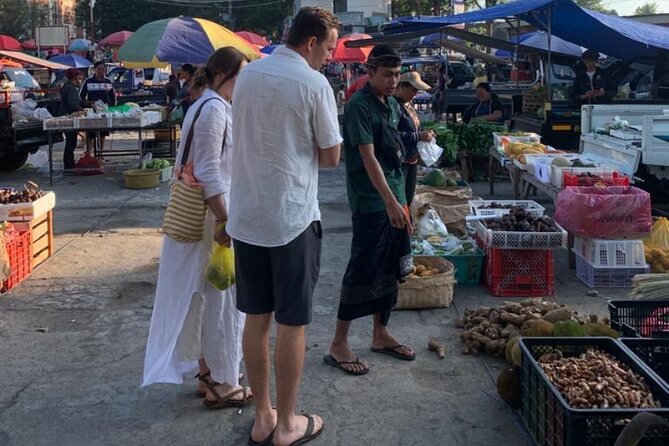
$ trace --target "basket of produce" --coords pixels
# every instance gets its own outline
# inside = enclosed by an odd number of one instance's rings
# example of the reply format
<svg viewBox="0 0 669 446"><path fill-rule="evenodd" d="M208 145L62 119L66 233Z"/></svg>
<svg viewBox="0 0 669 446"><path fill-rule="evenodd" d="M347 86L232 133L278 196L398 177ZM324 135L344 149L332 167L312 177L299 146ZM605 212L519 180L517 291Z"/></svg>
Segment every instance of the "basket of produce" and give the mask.
<svg viewBox="0 0 669 446"><path fill-rule="evenodd" d="M144 189L156 187L160 184L160 169L133 169L124 172L125 187L131 189Z"/></svg>
<svg viewBox="0 0 669 446"><path fill-rule="evenodd" d="M521 338L519 342L521 352L522 386L521 416L536 444L547 445L613 445L630 419L641 412L649 412L669 420L669 393L645 367L613 338ZM643 445L669 445L669 428L656 428L646 432Z"/></svg>
<svg viewBox="0 0 669 446"><path fill-rule="evenodd" d="M569 232L579 236L604 239L639 238L647 236L651 229L652 223L650 193L634 187L570 187L559 192L556 199L556 209L555 220Z"/></svg>
<svg viewBox="0 0 669 446"><path fill-rule="evenodd" d="M22 190L17 190L10 188L0 188L0 221L28 221L36 217L44 214L55 207L56 198L54 193L41 190L37 184L29 181Z"/></svg>
<svg viewBox="0 0 669 446"><path fill-rule="evenodd" d="M601 187L616 186L630 186L630 178L615 171L600 173L587 172L579 173L567 171L563 171L563 187L584 186L597 186Z"/></svg>
<svg viewBox="0 0 669 446"><path fill-rule="evenodd" d="M63 130L76 129L76 122L74 118L65 116L63 117L58 117L46 119L43 122L43 130Z"/></svg>
<svg viewBox="0 0 669 446"><path fill-rule="evenodd" d="M611 326L614 330L622 331L626 337L645 337L643 338L658 337L665 338L669 337L669 301L665 300L611 300L608 305L610 314Z"/></svg>
<svg viewBox="0 0 669 446"><path fill-rule="evenodd" d="M559 157L551 162L551 184L558 189L562 189L567 186L564 183L564 173L568 172L573 175L590 174L593 176L592 181L596 180L595 176L600 176L599 182L603 185L606 183L605 178L611 177L616 170L612 167L600 164L585 158L563 157Z"/></svg>
<svg viewBox="0 0 669 446"><path fill-rule="evenodd" d="M468 202L472 208L474 215L503 217L501 216L508 214L513 207L520 207L526 210L531 215L535 217L543 217L545 208L540 205L536 202L531 200L473 200Z"/></svg>
<svg viewBox="0 0 669 446"><path fill-rule="evenodd" d="M405 282L400 284L398 300L395 309L410 309L441 308L448 307L452 301L455 282L453 265L443 258L431 256L414 256L414 272L405 278Z"/></svg>
<svg viewBox="0 0 669 446"><path fill-rule="evenodd" d="M513 207L508 214L496 219L477 222L477 235L482 243L488 248L525 249L535 249L548 250L565 248L567 244L567 232L547 216L535 217L521 207Z"/></svg>
<svg viewBox="0 0 669 446"><path fill-rule="evenodd" d="M76 118L75 123L77 129L102 129L106 128L111 127L110 119L107 117L79 117L81 118Z"/></svg>
<svg viewBox="0 0 669 446"><path fill-rule="evenodd" d="M637 338L622 338L617 340L626 348L640 361L657 376L657 380L669 391L669 338L655 338L651 339Z"/></svg>

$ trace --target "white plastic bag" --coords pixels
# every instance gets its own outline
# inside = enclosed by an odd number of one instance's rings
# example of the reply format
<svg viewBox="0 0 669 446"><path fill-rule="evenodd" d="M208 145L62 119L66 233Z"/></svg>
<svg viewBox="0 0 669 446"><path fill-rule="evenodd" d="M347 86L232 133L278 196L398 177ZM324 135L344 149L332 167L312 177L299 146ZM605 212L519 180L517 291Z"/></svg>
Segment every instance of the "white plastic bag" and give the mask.
<svg viewBox="0 0 669 446"><path fill-rule="evenodd" d="M36 169L38 172L43 173L48 172L48 155L47 150L43 149L29 155L25 165L29 165Z"/></svg>
<svg viewBox="0 0 669 446"><path fill-rule="evenodd" d="M53 117L49 111L45 108L38 108L33 111L33 118L40 120L43 120L48 119Z"/></svg>
<svg viewBox="0 0 669 446"><path fill-rule="evenodd" d="M448 231L442 220L434 209L429 209L426 213L419 218L416 231L419 238L424 239L434 236L444 237L448 236Z"/></svg>
<svg viewBox="0 0 669 446"><path fill-rule="evenodd" d="M419 153L422 160L426 166L430 166L435 164L443 153L443 148L437 145L434 139L428 142L422 141L417 142L417 148Z"/></svg>

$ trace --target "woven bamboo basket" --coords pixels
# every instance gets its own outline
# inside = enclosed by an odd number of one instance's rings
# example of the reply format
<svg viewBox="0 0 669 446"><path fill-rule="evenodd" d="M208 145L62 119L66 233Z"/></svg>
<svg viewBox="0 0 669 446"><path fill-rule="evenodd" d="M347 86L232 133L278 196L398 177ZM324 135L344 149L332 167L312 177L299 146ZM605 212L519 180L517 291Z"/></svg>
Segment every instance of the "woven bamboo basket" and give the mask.
<svg viewBox="0 0 669 446"><path fill-rule="evenodd" d="M453 264L445 259L440 257L430 256L414 256L414 264L421 264L429 268L437 268L441 273L428 277L422 277L408 276L405 282L400 284L398 301L394 309L412 309L445 308L449 306L453 298L454 287L455 283L455 270Z"/></svg>

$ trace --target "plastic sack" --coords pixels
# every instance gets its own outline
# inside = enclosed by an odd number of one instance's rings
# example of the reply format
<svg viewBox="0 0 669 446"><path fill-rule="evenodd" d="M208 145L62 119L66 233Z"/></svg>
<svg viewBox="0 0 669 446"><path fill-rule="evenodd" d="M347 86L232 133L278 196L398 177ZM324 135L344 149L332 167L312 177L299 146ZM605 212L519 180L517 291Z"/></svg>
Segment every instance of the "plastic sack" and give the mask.
<svg viewBox="0 0 669 446"><path fill-rule="evenodd" d="M205 271L205 276L207 280L211 285L220 290L226 290L235 283L235 266L234 253L233 249L222 245L215 244L216 247L213 252L208 265Z"/></svg>
<svg viewBox="0 0 669 446"><path fill-rule="evenodd" d="M180 105L176 107L170 112L168 119L170 123L175 124L179 124L183 123L184 117L183 109Z"/></svg>
<svg viewBox="0 0 669 446"><path fill-rule="evenodd" d="M663 217L659 217L653 224L650 237L644 241L644 248L646 261L650 264L653 273L664 273L669 272L669 220Z"/></svg>
<svg viewBox="0 0 669 446"><path fill-rule="evenodd" d="M441 156L443 152L443 148L437 145L434 139L428 142L422 141L417 142L417 149L423 162L424 162L426 166L430 166L435 164Z"/></svg>
<svg viewBox="0 0 669 446"><path fill-rule="evenodd" d="M43 120L48 119L53 117L49 111L45 108L38 108L34 110L32 115L34 119Z"/></svg>
<svg viewBox="0 0 669 446"><path fill-rule="evenodd" d="M446 237L448 234L448 230L437 212L433 209L428 209L418 220L416 228L417 236L422 239L426 239L433 236Z"/></svg>
<svg viewBox="0 0 669 446"><path fill-rule="evenodd" d="M651 229L652 223L650 194L635 187L569 187L559 192L556 202L555 221L570 233L583 237L609 239L620 239L626 237L634 237L639 238L647 236Z"/></svg>

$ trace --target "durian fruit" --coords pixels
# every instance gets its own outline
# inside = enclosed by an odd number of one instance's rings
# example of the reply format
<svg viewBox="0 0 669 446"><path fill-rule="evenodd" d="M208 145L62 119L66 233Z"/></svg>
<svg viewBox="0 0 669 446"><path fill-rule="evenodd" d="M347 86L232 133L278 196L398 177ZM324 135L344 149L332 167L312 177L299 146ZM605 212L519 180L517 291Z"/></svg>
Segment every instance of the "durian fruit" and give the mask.
<svg viewBox="0 0 669 446"><path fill-rule="evenodd" d="M586 336L599 337L603 336L616 338L620 337L620 333L613 329L609 326L603 323L599 322L591 322L582 326Z"/></svg>
<svg viewBox="0 0 669 446"><path fill-rule="evenodd" d="M522 363L522 351L521 351L519 343L517 343L512 347L511 352L511 356L512 362L511 360L512 365L520 367Z"/></svg>
<svg viewBox="0 0 669 446"><path fill-rule="evenodd" d="M505 349L505 357L507 361L509 364L513 364L513 360L511 354L511 352L514 346L518 344L519 337L517 336L513 336L515 337L509 339L506 344Z"/></svg>
<svg viewBox="0 0 669 446"><path fill-rule="evenodd" d="M521 404L521 369L518 367L509 367L501 372L498 377L496 383L498 393L501 398L513 408L519 408Z"/></svg>
<svg viewBox="0 0 669 446"><path fill-rule="evenodd" d="M585 332L582 325L578 322L574 320L570 320L568 321L561 321L554 324L553 336L560 337L581 337L585 336Z"/></svg>
<svg viewBox="0 0 669 446"><path fill-rule="evenodd" d="M524 323L521 329L521 336L526 337L549 337L553 335L553 331L554 327L552 323L549 322L542 319L533 319Z"/></svg>

